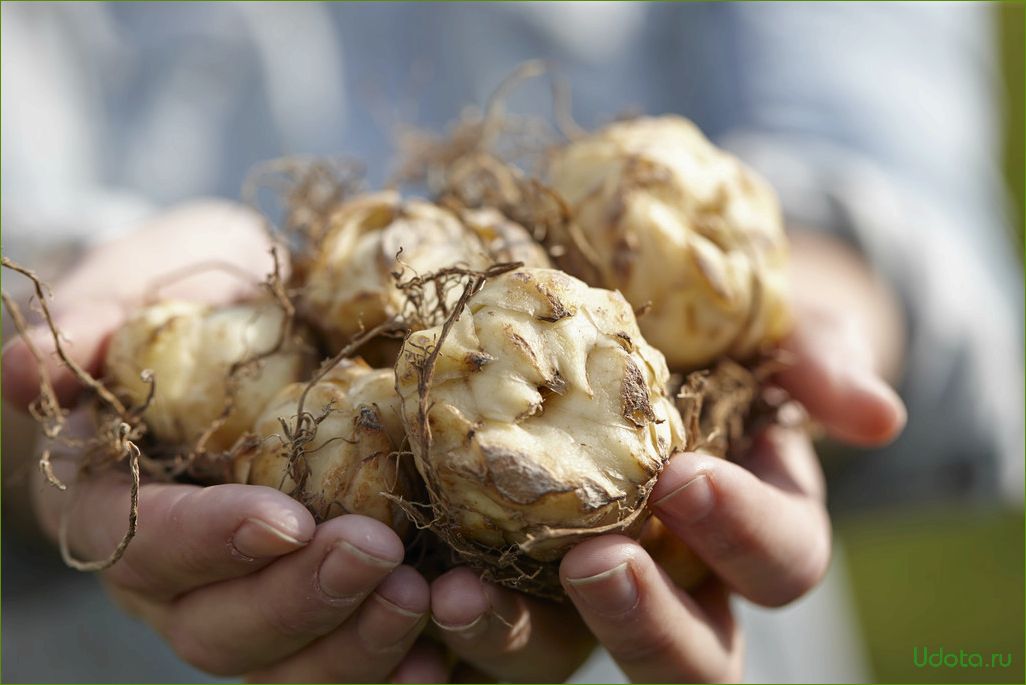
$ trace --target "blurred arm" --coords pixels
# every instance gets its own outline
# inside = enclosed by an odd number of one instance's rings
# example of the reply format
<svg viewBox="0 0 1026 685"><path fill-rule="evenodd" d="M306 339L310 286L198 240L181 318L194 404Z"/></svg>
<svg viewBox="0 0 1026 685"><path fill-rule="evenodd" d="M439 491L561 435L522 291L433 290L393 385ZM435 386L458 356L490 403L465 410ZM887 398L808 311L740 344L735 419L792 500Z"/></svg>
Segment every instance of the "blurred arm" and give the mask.
<svg viewBox="0 0 1026 685"><path fill-rule="evenodd" d="M999 168L1000 119L996 104L997 69L993 54L992 8L985 5L746 4L706 6L684 16L680 69L682 111L692 112L713 137L757 167L778 188L789 224L826 231L846 242L895 290L902 306L906 330L901 390L909 406L910 424L894 453L859 460L833 492L855 504L951 494L991 494L1002 485L1013 484L1010 493L1021 502L1023 437L1022 278L1008 245L1008 216ZM830 292L825 272L813 282L831 298L843 298L843 293ZM867 327L868 335L887 337L879 322Z"/></svg>

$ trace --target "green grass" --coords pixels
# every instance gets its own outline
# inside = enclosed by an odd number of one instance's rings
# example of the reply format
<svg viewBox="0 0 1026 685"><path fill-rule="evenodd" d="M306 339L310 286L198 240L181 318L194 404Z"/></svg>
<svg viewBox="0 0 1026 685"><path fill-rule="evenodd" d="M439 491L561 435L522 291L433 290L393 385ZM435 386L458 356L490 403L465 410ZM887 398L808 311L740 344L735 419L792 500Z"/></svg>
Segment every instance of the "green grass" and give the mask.
<svg viewBox="0 0 1026 685"><path fill-rule="evenodd" d="M876 678L884 682L1024 682L1024 525L1022 514L950 509L942 511L897 514L890 512L838 523L837 535L845 545L860 619ZM992 652L1012 653L1010 668L917 668L913 662L913 648L925 646L953 651L980 652L988 663Z"/></svg>
<svg viewBox="0 0 1026 685"><path fill-rule="evenodd" d="M1014 237L1019 247L1023 248L1024 232L1024 217L1026 213L1024 190L1026 186L1026 162L1024 158L1024 127L1025 108L1024 103L1024 43L1026 39L1024 28L1026 21L1026 5L1021 2L1006 2L999 5L998 33L1005 99L1005 142L1004 169L1015 212Z"/></svg>

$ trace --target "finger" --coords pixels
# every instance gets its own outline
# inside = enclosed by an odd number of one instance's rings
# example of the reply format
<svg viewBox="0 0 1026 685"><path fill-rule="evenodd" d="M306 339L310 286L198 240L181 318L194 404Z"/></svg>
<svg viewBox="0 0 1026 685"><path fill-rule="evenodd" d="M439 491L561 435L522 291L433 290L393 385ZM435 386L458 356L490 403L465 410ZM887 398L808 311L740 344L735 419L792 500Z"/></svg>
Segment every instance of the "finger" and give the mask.
<svg viewBox="0 0 1026 685"><path fill-rule="evenodd" d="M811 415L822 423L831 435L843 441L866 446L880 445L891 441L901 432L907 419L905 407L898 395L873 371L866 342L845 320L829 312L808 313L785 345L796 361L776 377L779 384L804 405Z"/></svg>
<svg viewBox="0 0 1026 685"><path fill-rule="evenodd" d="M458 657L475 666L509 681L560 681L570 676L585 659L593 646L593 641L577 616L565 606L539 600L482 581L477 573L464 567L451 570L434 581L431 586L431 606L433 619L439 628L445 643Z"/></svg>
<svg viewBox="0 0 1026 685"><path fill-rule="evenodd" d="M561 563L560 576L570 598L588 626L631 680L639 682L685 682L734 681L740 676L740 640L737 627L730 613L727 593L714 582L692 597L677 588L635 541L617 535L608 535L586 541L570 551Z"/></svg>
<svg viewBox="0 0 1026 685"><path fill-rule="evenodd" d="M297 501L269 487L230 484L207 487L173 484L146 484L139 491L139 529L120 560L104 573L106 581L154 600L167 600L198 586L251 574L277 558L304 547L314 535L315 524L309 512ZM106 558L124 535L130 504L130 485L121 474L110 474L80 484L67 516L69 544L76 557L89 560Z"/></svg>
<svg viewBox="0 0 1026 685"><path fill-rule="evenodd" d="M755 475L737 464L705 455L684 453L670 461L653 490L650 503L658 518L697 554L734 590L756 603L769 606L778 606L794 600L816 585L826 572L830 556L830 527L827 513L820 499L795 487L786 489L762 481ZM765 463L771 458L760 457Z"/></svg>
<svg viewBox="0 0 1026 685"><path fill-rule="evenodd" d="M761 480L785 491L809 496L823 503L826 499L826 483L820 463L808 434L804 430L778 425L770 425L756 434L746 455L738 462Z"/></svg>
<svg viewBox="0 0 1026 685"><path fill-rule="evenodd" d="M137 305L149 296L220 303L257 291L260 280L271 271L273 264L269 251L272 244L261 215L238 203L209 199L184 203L159 215L122 240L106 243L91 251L54 289L54 312L61 314L85 301L113 301L123 305Z"/></svg>
<svg viewBox="0 0 1026 685"><path fill-rule="evenodd" d="M321 524L307 547L249 576L197 589L177 600L163 623L157 626L186 661L208 672L221 675L232 675L264 668L298 651L318 638L333 631L358 610L361 604L403 559L403 544L394 531L374 519L355 515L345 515Z"/></svg>
<svg viewBox="0 0 1026 685"><path fill-rule="evenodd" d="M428 583L410 566L400 566L387 577L362 605L357 616L349 619L343 626L271 668L249 676L251 680L259 682L382 682L400 663L427 623L430 598Z"/></svg>
<svg viewBox="0 0 1026 685"><path fill-rule="evenodd" d="M449 670L448 661L441 647L432 641L422 639L416 643L410 651L401 661L390 678L391 683L444 683L449 682Z"/></svg>

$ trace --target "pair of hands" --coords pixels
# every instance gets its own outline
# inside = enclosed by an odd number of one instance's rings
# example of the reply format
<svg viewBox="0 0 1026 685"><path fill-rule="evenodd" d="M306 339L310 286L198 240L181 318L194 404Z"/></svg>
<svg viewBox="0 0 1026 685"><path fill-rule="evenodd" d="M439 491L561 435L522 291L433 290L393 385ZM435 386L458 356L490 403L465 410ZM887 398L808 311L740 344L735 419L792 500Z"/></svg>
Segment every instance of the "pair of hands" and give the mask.
<svg viewBox="0 0 1026 685"><path fill-rule="evenodd" d="M738 680L742 671L742 640L728 603L732 591L762 605L784 605L817 584L830 562L830 526L824 503L824 480L808 438L798 431L774 427L760 436L743 464L696 454L683 454L670 461L651 496L652 509L664 524L704 559L717 576L692 593L682 592L635 541L614 534L595 538L576 546L562 561L561 577L571 602L555 605L482 582L472 570L458 567L430 583L403 562L403 544L392 530L372 519L350 514L317 525L303 506L274 489L243 485L197 486L149 483L140 488L139 531L122 560L101 575L115 601L159 631L184 660L211 673L272 681L442 682L461 677L556 681L569 676L599 641L633 680ZM256 216L231 204L211 202L191 205L169 213L128 238L93 250L55 288L54 309L75 358L93 374L101 372L106 339L150 284L161 276L203 261L229 262L258 280L271 269L267 240ZM858 318L820 310L798 299L798 326L788 345L797 362L778 380L836 438L863 446L887 442L901 430L905 417L902 403L873 370L874 351ZM109 473L78 483L69 494L38 484L37 515L45 530L54 535L61 516L67 517L73 551L82 559L104 558L122 538L129 506L129 482L122 474ZM38 375L26 345L15 339L3 353L3 399L25 408L37 395ZM162 295L217 302L231 301L250 287L221 269L174 283ZM53 360L51 374L63 405L73 406L79 388ZM43 350L53 349L43 331L31 332ZM455 674L438 641L460 660ZM422 637L430 619L436 624L436 641ZM73 482L74 462L64 462L64 480Z"/></svg>

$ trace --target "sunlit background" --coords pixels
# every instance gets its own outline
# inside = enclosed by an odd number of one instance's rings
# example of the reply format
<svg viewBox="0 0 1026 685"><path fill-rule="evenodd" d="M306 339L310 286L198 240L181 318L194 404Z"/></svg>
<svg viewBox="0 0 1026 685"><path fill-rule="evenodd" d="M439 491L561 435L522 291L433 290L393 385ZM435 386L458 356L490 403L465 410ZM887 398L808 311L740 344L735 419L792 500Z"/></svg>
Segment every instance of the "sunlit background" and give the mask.
<svg viewBox="0 0 1026 685"><path fill-rule="evenodd" d="M987 285L953 282L935 292L929 306L962 328L985 330L990 342L964 352L985 357L980 373L997 376L987 397L958 394L962 385L906 380L912 410L908 435L888 450L854 453L826 445L822 451L831 486L838 554L826 587L780 613L741 608L750 627L751 679L774 681L871 679L889 682L1023 682L1024 594L1022 326L1024 5L768 3L759 7L598 3L490 5L148 4L4 4L2 10L2 211L4 251L54 280L85 244L118 236L163 207L204 194L237 198L248 168L261 160L290 154L349 155L367 160L372 181L384 178L396 125L408 122L440 130L468 104L479 104L518 63L536 56L552 60L573 85L573 115L587 127L629 111L680 112L767 173L783 194L788 215L810 217L808 190L829 176L842 200L856 203L854 222L881 209L879 193L846 195L851 179L929 201L903 228L930 254L962 254L991 279ZM94 579L64 569L54 551L31 530L26 495L33 456L8 450L28 422L5 408L3 416L2 681L188 681L208 679L181 664L149 631L113 610ZM998 669L920 668L913 663L913 648L1011 654L1011 667ZM859 174L830 176L814 139L859 152ZM511 98L513 108L546 114L549 96L545 84L532 84ZM987 302L967 303L956 298L967 289L988 295ZM934 239L977 251L932 252ZM23 295L25 287L3 273L4 288ZM598 663L581 678L610 678ZM951 439L942 431L961 421L967 428ZM812 179L802 187L790 167Z"/></svg>

